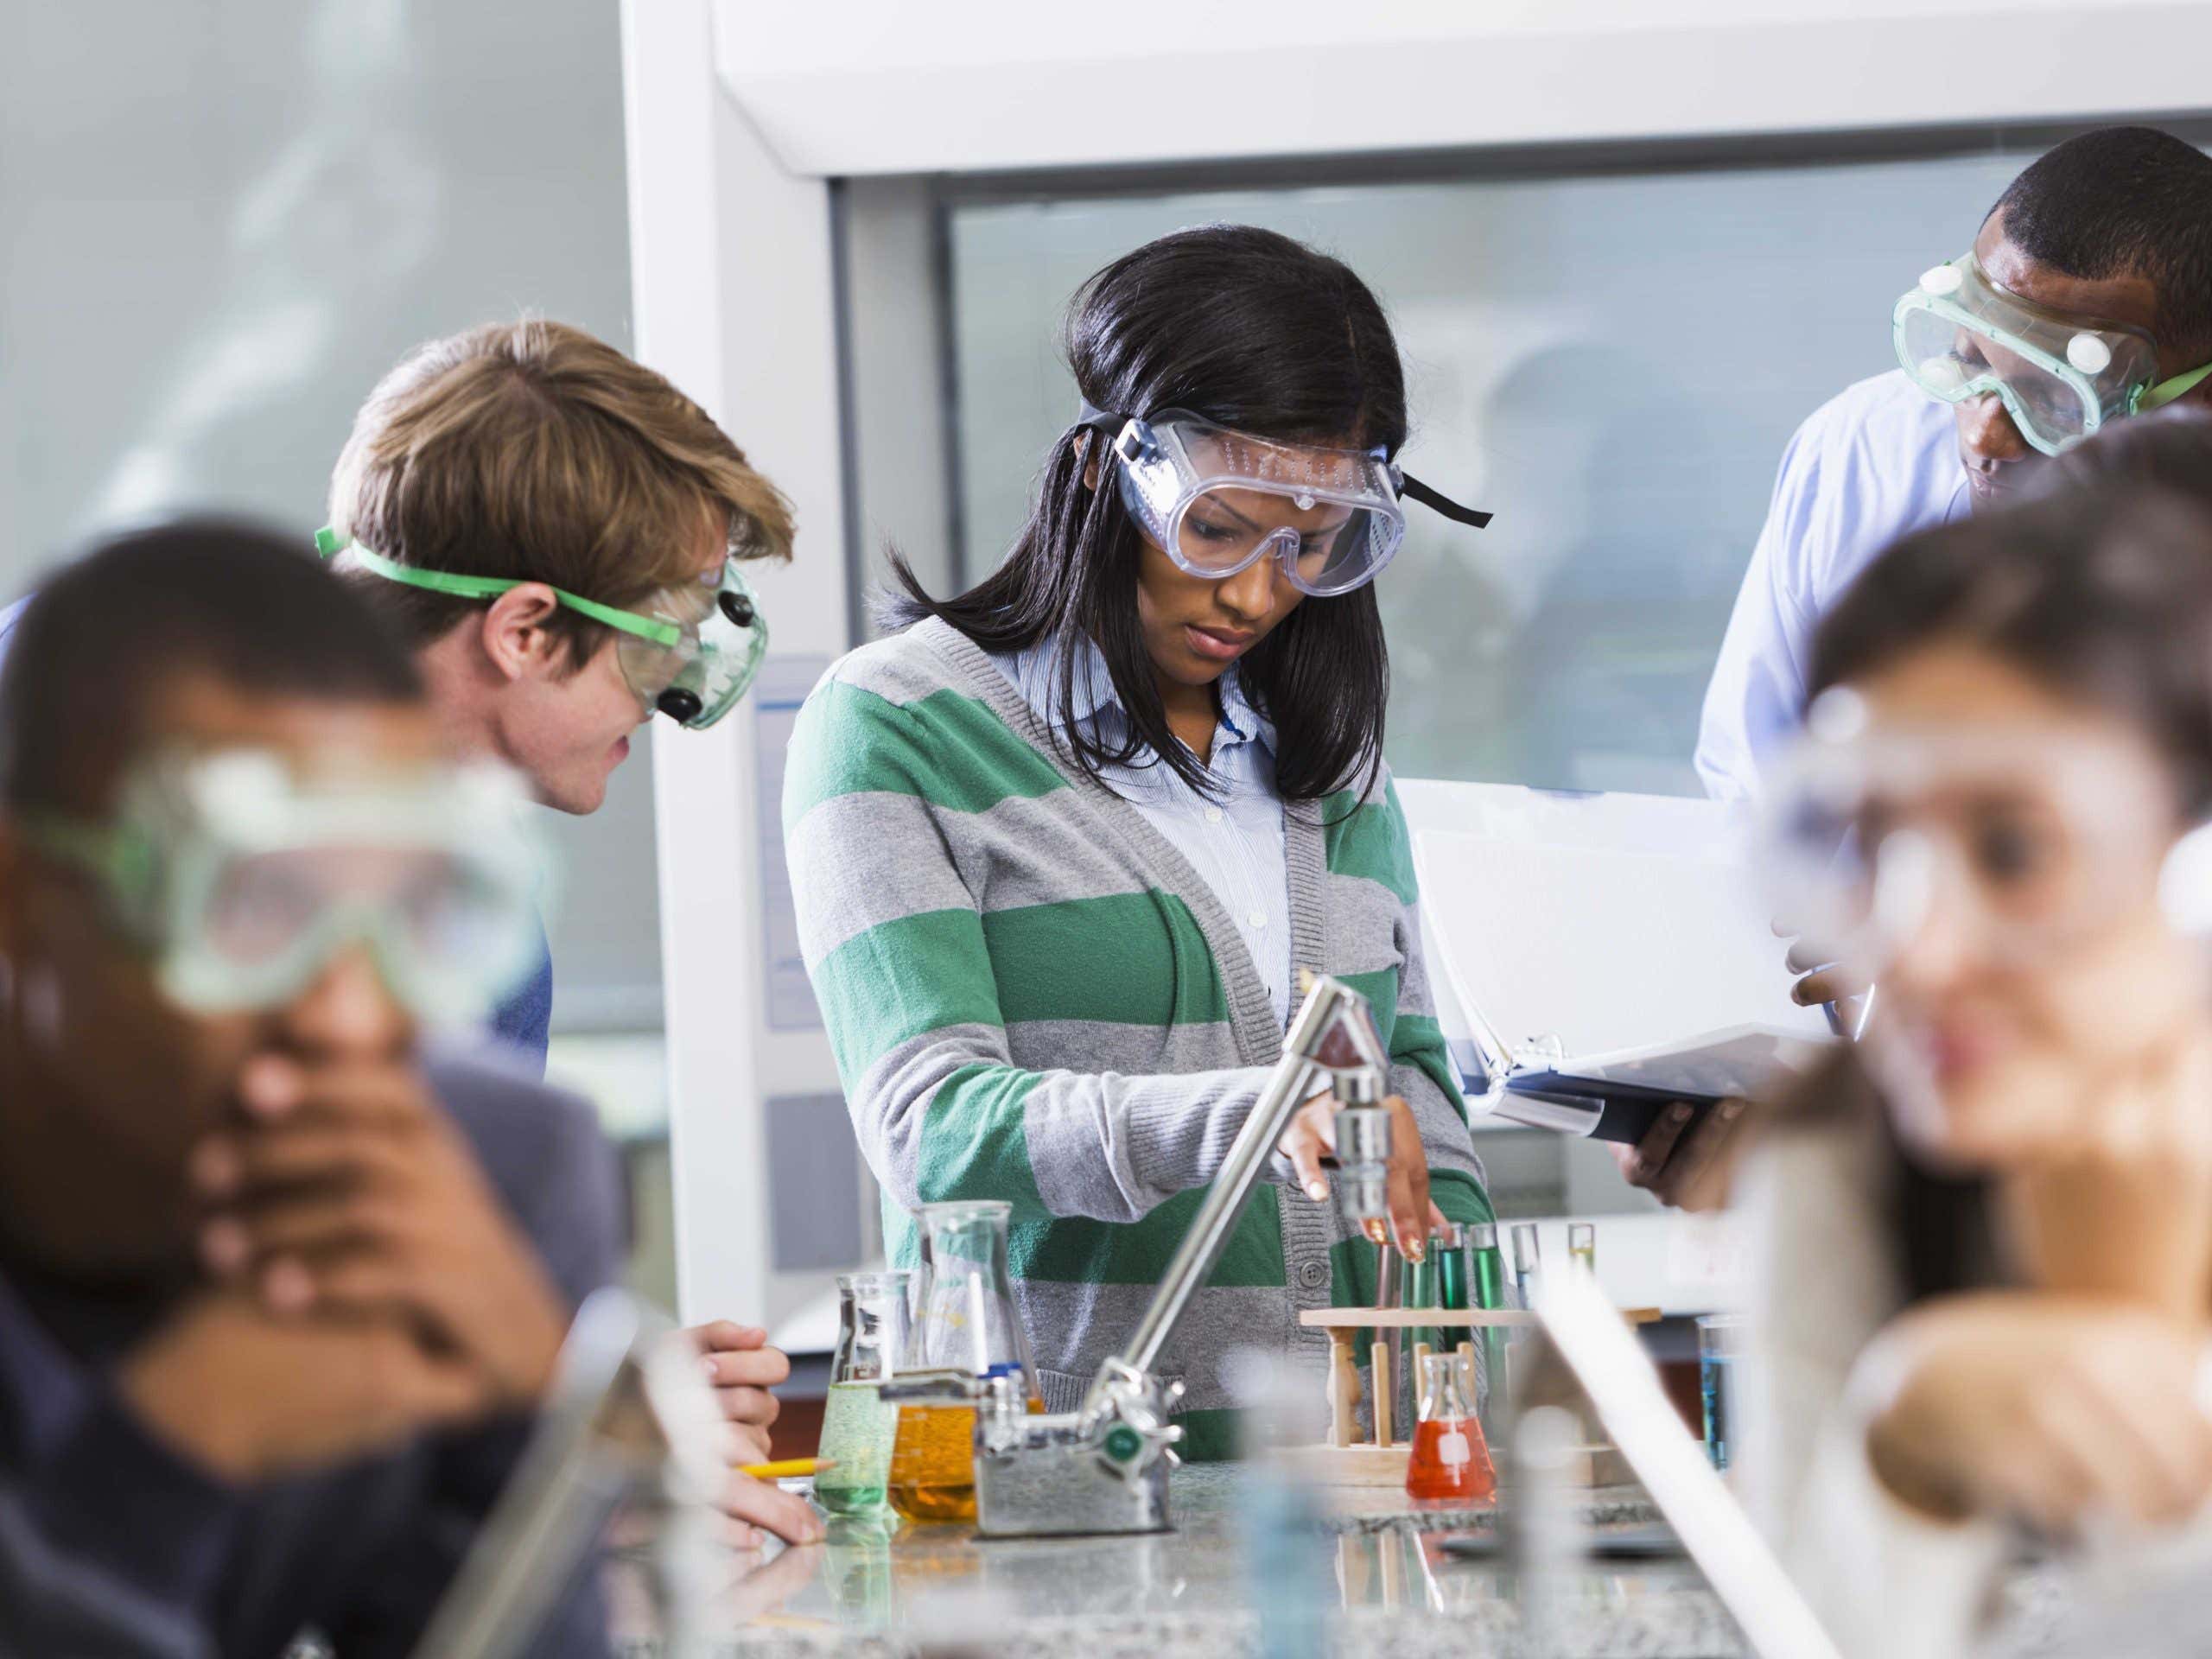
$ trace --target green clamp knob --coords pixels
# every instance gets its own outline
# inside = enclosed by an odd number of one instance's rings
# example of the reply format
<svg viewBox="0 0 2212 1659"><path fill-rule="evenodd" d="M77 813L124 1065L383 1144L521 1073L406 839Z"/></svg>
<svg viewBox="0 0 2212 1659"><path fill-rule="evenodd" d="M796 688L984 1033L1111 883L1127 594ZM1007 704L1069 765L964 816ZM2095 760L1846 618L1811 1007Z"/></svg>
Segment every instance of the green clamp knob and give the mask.
<svg viewBox="0 0 2212 1659"><path fill-rule="evenodd" d="M1103 1448L1108 1457L1117 1462L1127 1463L1137 1459L1143 1448L1143 1437L1135 1427L1122 1422L1110 1428L1104 1438Z"/></svg>

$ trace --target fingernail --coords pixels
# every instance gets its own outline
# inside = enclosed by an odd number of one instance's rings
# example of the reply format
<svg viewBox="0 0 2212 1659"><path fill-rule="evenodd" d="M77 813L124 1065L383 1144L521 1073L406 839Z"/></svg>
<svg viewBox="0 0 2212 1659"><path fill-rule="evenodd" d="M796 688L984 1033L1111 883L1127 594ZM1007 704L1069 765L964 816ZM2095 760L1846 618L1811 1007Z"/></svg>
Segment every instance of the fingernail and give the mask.
<svg viewBox="0 0 2212 1659"><path fill-rule="evenodd" d="M715 1358L709 1357L702 1360L702 1368L710 1380L718 1380L719 1376L718 1364Z"/></svg>
<svg viewBox="0 0 2212 1659"><path fill-rule="evenodd" d="M189 1179L199 1190L212 1196L226 1196L236 1189L242 1176L242 1163L236 1151L226 1142L217 1138L202 1142L191 1154L188 1166Z"/></svg>
<svg viewBox="0 0 2212 1659"><path fill-rule="evenodd" d="M262 1276L263 1293L273 1307L284 1312L296 1312L307 1308L315 1298L313 1280L302 1262L284 1257L271 1263Z"/></svg>
<svg viewBox="0 0 2212 1659"><path fill-rule="evenodd" d="M1724 1121L1732 1121L1740 1115L1744 1109L1744 1103L1738 1100L1729 1100L1721 1106L1721 1115Z"/></svg>
<svg viewBox="0 0 2212 1659"><path fill-rule="evenodd" d="M1688 1104L1677 1103L1671 1108L1669 1113L1670 1121L1677 1124L1685 1123L1691 1116L1691 1109Z"/></svg>
<svg viewBox="0 0 2212 1659"><path fill-rule="evenodd" d="M1406 1253L1409 1259L1417 1263L1425 1262L1427 1251L1426 1241L1415 1238L1408 1244Z"/></svg>
<svg viewBox="0 0 2212 1659"><path fill-rule="evenodd" d="M1328 1188L1325 1181L1315 1180L1308 1183L1306 1189L1306 1194L1311 1199L1317 1201L1325 1200L1328 1195Z"/></svg>
<svg viewBox="0 0 2212 1659"><path fill-rule="evenodd" d="M263 1056L248 1062L240 1075L238 1089L242 1102L250 1110L266 1116L279 1116L296 1103L298 1091L296 1069L283 1059L271 1056Z"/></svg>
<svg viewBox="0 0 2212 1659"><path fill-rule="evenodd" d="M251 1241L242 1224L230 1217L218 1217L205 1224L200 1234L201 1253L209 1268L220 1274L230 1274L243 1265L251 1255Z"/></svg>

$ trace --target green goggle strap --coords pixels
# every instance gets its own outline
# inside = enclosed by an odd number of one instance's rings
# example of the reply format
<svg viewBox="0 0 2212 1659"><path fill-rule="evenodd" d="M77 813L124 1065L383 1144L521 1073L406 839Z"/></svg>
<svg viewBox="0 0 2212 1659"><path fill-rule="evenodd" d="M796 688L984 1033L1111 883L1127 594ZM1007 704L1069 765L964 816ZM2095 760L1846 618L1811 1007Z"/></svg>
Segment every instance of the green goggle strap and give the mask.
<svg viewBox="0 0 2212 1659"><path fill-rule="evenodd" d="M2172 377L2149 387L2142 393L2136 404L2137 410L2143 411L2152 410L2175 401L2185 395L2212 375L2212 361L2198 367Z"/></svg>
<svg viewBox="0 0 2212 1659"><path fill-rule="evenodd" d="M127 829L96 824L56 815L41 814L23 818L20 827L26 841L47 856L90 874L105 885L114 898L132 907L141 903L154 872L153 854L143 836Z"/></svg>
<svg viewBox="0 0 2212 1659"><path fill-rule="evenodd" d="M346 550L361 566L385 579L428 590L469 599L492 599L523 585L524 580L477 576L423 569L398 563L340 536L327 525L315 533L315 543L319 555L326 559ZM674 649L683 643L683 631L674 624L649 619L594 601L550 584L545 584L559 602L594 620L666 648Z"/></svg>

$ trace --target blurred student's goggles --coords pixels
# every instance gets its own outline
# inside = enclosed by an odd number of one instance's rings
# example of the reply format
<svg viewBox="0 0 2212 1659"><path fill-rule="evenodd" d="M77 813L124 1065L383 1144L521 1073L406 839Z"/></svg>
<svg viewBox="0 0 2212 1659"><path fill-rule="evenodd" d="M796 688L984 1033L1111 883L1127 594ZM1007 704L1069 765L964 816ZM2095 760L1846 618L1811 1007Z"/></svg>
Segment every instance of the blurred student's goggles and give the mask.
<svg viewBox="0 0 2212 1659"><path fill-rule="evenodd" d="M1933 922L1962 929L1984 960L2014 963L2047 958L2091 938L2106 921L2154 901L2178 933L2212 934L2212 827L2175 834L2176 810L2169 785L2147 755L2037 727L1869 730L1858 698L1844 690L1826 694L1808 710L1807 735L1780 766L1765 803L1763 864L1777 918L1827 958L1876 977Z"/></svg>
<svg viewBox="0 0 2212 1659"><path fill-rule="evenodd" d="M532 890L543 861L522 815L527 797L513 774L492 763L368 772L338 763L305 777L271 751L244 748L152 756L126 778L113 821L98 823L57 817L32 817L22 828L34 847L95 877L120 931L153 960L159 985L180 1006L208 1014L280 1006L308 986L341 950L365 942L395 996L424 1020L448 1024L480 1020L536 968L542 941Z"/></svg>
<svg viewBox="0 0 2212 1659"><path fill-rule="evenodd" d="M2163 380L2156 378L2156 348L2149 334L2132 327L2069 318L2012 296L1989 281L1971 253L1925 272L1916 288L1898 300L1893 312L1893 340L1900 365L1924 392L1952 404L1991 393L2000 397L2025 440L2044 454L2057 454L2113 420L2169 404L2212 374L2212 363Z"/></svg>
<svg viewBox="0 0 2212 1659"><path fill-rule="evenodd" d="M1103 435L1120 466L1122 500L1145 533L1185 572L1224 580L1273 555L1293 586L1313 596L1348 593L1373 580L1395 555L1406 531L1402 497L1409 497L1460 523L1480 529L1493 515L1460 506L1406 475L1382 452L1287 444L1224 429L1185 410L1166 410L1143 419L1109 414L1084 403L1079 425ZM1291 508L1311 523L1283 523L1285 503Z"/></svg>
<svg viewBox="0 0 2212 1659"><path fill-rule="evenodd" d="M690 730L709 728L736 705L756 677L768 642L767 625L734 556L696 580L659 591L638 612L609 607L546 583L559 603L617 631L617 660L626 680L647 709L658 710ZM315 539L324 558L345 552L349 564L392 582L464 598L489 600L524 584L522 580L476 576L410 566L390 559L326 526Z"/></svg>

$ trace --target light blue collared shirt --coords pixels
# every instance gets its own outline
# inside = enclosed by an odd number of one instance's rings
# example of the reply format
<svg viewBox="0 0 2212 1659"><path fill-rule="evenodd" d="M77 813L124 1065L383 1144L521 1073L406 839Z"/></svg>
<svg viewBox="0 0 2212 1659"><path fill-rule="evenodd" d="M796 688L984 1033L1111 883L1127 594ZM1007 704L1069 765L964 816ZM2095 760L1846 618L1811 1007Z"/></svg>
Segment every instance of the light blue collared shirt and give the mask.
<svg viewBox="0 0 2212 1659"><path fill-rule="evenodd" d="M1186 858L1226 911L1268 990L1277 1021L1287 1025L1292 976L1287 858L1282 804L1275 785L1274 730L1245 698L1234 665L1218 681L1222 715L1213 739L1210 769L1219 787L1216 798L1208 800L1162 764L1107 766L1100 774ZM1096 741L1117 747L1127 732L1126 719L1101 652L1087 639L1075 687L1073 714ZM992 653L991 661L1049 727L1057 724L1059 642L1057 637L1020 652Z"/></svg>
<svg viewBox="0 0 2212 1659"><path fill-rule="evenodd" d="M1890 544L1909 533L1967 516L1969 485L1958 453L1952 406L1926 396L1899 370L1851 385L1806 419L1785 449L1768 516L1748 567L1704 702L1695 764L1710 796L1725 799L1751 798L1758 792L1758 768L1795 732L1802 715L1811 638L1819 620L1866 566Z"/></svg>

